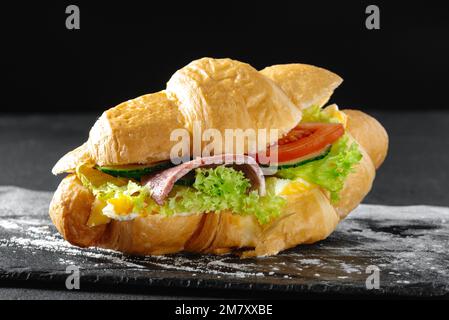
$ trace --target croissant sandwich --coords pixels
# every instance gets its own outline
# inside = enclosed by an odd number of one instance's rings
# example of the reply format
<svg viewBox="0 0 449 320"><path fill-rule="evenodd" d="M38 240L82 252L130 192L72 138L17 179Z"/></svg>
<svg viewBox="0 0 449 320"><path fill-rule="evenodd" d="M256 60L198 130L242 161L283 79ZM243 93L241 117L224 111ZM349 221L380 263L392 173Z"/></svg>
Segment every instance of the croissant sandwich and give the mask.
<svg viewBox="0 0 449 320"><path fill-rule="evenodd" d="M204 58L192 62L173 74L164 90L127 101L104 112L91 129L86 142L60 159L51 171L55 174L68 173L54 194L49 211L52 221L63 237L73 245L84 247L96 246L139 255L158 255L183 251L220 254L233 252L245 257L273 255L303 243L308 244L323 240L331 234L341 220L362 201L371 188L376 170L383 162L388 149L388 136L381 124L369 115L357 110L341 110L334 104L325 106L333 92L343 82L339 76L322 68L303 64L274 65L258 71L249 65L235 60ZM244 132L247 139L232 143L237 134Z"/></svg>

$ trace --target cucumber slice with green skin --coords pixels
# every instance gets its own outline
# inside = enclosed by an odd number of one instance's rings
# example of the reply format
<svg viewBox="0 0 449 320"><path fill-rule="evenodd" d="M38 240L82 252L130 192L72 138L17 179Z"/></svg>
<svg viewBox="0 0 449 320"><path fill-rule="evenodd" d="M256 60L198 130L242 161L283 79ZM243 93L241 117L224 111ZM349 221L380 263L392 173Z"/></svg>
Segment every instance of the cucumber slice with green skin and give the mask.
<svg viewBox="0 0 449 320"><path fill-rule="evenodd" d="M167 169L174 166L170 161L163 161L147 165L133 165L111 166L96 166L97 169L107 174L117 177L122 177L136 180L140 180L143 176ZM310 162L324 158L330 151L330 146L318 152L301 158L277 164L278 169L290 168L300 166ZM176 185L192 186L195 180L194 174L190 174L176 181ZM259 165L262 167L270 167L266 165Z"/></svg>
<svg viewBox="0 0 449 320"><path fill-rule="evenodd" d="M288 168L297 167L313 161L319 160L325 157L329 154L331 147L329 146L317 152L297 159L296 159L285 162L280 163L273 165L272 163L272 166L277 166L278 169L284 169ZM259 165L262 167L268 167L270 166Z"/></svg>
<svg viewBox="0 0 449 320"><path fill-rule="evenodd" d="M168 162L168 165L164 160L164 164L162 162L150 165L135 165L115 166L111 167L105 166L102 167L98 166L97 169L107 174L117 177L122 177L136 180L140 180L142 176L164 170L174 166L171 162ZM185 186L192 186L195 181L195 175L188 174L175 182L175 184Z"/></svg>
<svg viewBox="0 0 449 320"><path fill-rule="evenodd" d="M117 177L123 177L138 180L143 176L148 175L152 173L164 170L174 166L170 161L162 161L151 164L147 165L134 165L112 166L97 166L96 168L101 171L107 174Z"/></svg>

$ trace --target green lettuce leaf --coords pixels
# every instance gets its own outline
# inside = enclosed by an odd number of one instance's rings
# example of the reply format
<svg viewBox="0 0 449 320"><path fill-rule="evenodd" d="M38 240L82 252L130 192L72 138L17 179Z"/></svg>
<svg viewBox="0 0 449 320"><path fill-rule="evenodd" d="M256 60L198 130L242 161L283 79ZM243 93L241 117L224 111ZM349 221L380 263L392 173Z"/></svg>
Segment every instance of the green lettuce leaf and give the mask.
<svg viewBox="0 0 449 320"><path fill-rule="evenodd" d="M253 214L261 224L263 224L280 215L285 199L275 195L273 178L267 179L267 195L262 197L255 190L249 191L251 184L242 172L229 167L219 166L212 169L200 168L196 170L196 178L192 187L178 186L174 187L164 205L160 206L153 201L147 188L130 180L126 185L121 186L108 182L98 187L93 185L85 175L81 177L83 184L91 190L98 199L106 201L112 198L126 197L133 205L133 212L142 212L150 213L157 210L162 214L167 215L197 213L218 212L225 210L229 210L236 214L247 215Z"/></svg>
<svg viewBox="0 0 449 320"><path fill-rule="evenodd" d="M320 123L340 123L340 121L331 111L327 109L323 109L316 105L314 105L302 110L302 116L301 123L315 122Z"/></svg>
<svg viewBox="0 0 449 320"><path fill-rule="evenodd" d="M334 202L339 200L339 192L343 189L346 178L352 172L355 165L361 160L362 156L361 152L359 151L357 143L353 142L350 146L348 136L345 135L332 145L331 149L328 155L322 159L307 163L301 166L290 168L280 169L276 175L282 178L292 179L301 178L309 182L316 184L329 191L331 196L331 200Z"/></svg>
<svg viewBox="0 0 449 320"><path fill-rule="evenodd" d="M262 197L255 190L247 192L251 185L249 181L242 172L228 167L220 166L212 169L207 169L201 168L196 170L196 177L192 188L178 186L174 188L170 197L166 203L161 209L161 213L168 215L179 213L210 212L219 212L225 210L229 210L235 213L243 215L254 215L261 224L268 223L271 219L280 215L282 207L285 203L285 199L274 194L274 190L273 183L267 183L267 195Z"/></svg>
<svg viewBox="0 0 449 320"><path fill-rule="evenodd" d="M107 183L97 188L93 188L92 190L95 196L99 199L105 201L112 198L126 198L133 204L133 208L132 212L140 212L145 211L150 214L156 207L156 203L149 198L149 194L148 189L130 180L127 185L122 186L118 186L112 183Z"/></svg>

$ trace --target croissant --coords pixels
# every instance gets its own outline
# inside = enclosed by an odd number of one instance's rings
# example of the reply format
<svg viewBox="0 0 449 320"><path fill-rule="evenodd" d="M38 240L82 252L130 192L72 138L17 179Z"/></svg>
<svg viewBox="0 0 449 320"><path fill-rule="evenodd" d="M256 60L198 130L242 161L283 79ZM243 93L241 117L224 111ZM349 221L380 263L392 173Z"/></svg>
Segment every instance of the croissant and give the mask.
<svg viewBox="0 0 449 320"><path fill-rule="evenodd" d="M61 158L52 169L53 174L68 173L57 188L50 205L49 214L58 231L71 244L82 247L96 246L139 255L156 255L173 253L181 251L220 254L233 252L245 257L274 255L286 249L323 240L334 231L338 223L359 204L371 189L376 170L385 159L388 147L388 135L380 123L371 116L356 110L340 110L334 105L323 108L336 88L341 84L342 78L327 70L304 64L275 65L258 71L249 65L235 60L204 58L192 62L175 73L168 82L165 90L127 101L104 112L91 129L88 141ZM306 182L307 188L298 188L282 193L283 204L279 213L263 223L254 214L238 214L228 207L221 210L168 215L156 212L119 219L102 216L99 223L91 224L92 216L105 209L95 193L79 172L80 167L95 173L99 168L159 164L170 159L170 152L177 142L170 138L174 129L183 128L192 136L197 123L202 131L212 128L222 132L228 129L277 129L280 137L286 137L313 110L340 118L348 143L357 145L360 157L350 170L339 193L338 199L333 199L330 191L318 184ZM110 177L121 184L124 178ZM160 178L156 172L147 179ZM171 172L179 173L175 167L170 167ZM284 181L288 185L290 180L273 178ZM245 144L245 154L250 150Z"/></svg>

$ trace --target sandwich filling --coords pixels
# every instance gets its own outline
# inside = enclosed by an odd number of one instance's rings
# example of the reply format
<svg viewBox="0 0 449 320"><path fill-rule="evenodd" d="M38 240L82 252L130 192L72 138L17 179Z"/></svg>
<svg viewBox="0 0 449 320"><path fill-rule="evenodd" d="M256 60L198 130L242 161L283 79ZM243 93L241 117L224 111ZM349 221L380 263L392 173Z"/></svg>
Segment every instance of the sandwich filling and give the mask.
<svg viewBox="0 0 449 320"><path fill-rule="evenodd" d="M108 223L111 219L124 221L155 214L161 214L167 216L227 211L242 215L252 215L263 225L280 215L289 196L297 196L307 192L314 188L320 188L328 194L331 201L336 202L348 176L362 157L356 142L351 142L345 133L346 115L335 106L330 106L323 110L317 106L303 110L303 118L300 124L285 137L279 140L279 160L277 173L273 176L264 177L260 167L253 158L246 156L222 155L197 159L171 167L159 163L155 166L134 167L127 172L126 168L78 166L76 173L83 185L90 189L96 197L88 223L91 226Z"/></svg>
<svg viewBox="0 0 449 320"><path fill-rule="evenodd" d="M159 204L162 205L170 192L173 188L174 184L194 170L198 168L213 168L219 166L223 166L230 165L235 166L237 170L243 172L247 178L251 183L252 188L258 189L261 196L266 195L265 182L262 171L254 159L250 157L241 155L226 154L200 158L190 161L184 163L174 167L142 178L141 182L150 190L152 198Z"/></svg>

